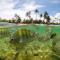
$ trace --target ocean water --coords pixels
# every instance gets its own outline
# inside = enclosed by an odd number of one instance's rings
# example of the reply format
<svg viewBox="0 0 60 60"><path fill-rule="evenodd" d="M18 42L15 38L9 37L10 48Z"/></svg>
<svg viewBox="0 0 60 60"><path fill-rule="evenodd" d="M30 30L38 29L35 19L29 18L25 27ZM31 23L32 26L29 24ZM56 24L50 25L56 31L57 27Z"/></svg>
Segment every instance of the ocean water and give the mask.
<svg viewBox="0 0 60 60"><path fill-rule="evenodd" d="M7 28L9 29L6 31L10 31L11 35L12 35L18 30L24 28L31 30L31 31L36 33L40 36L44 36L41 38L40 37L38 41L38 37L33 40L34 41L28 42L27 43L27 44L22 43L22 44L17 43L19 44L10 44L9 40L10 42L10 36L3 37L5 36L3 35L2 37L4 38L0 38L0 59L11 60L60 60L60 26L59 25L57 26L53 25L55 26L51 26L45 27L47 26L42 24L36 25L33 24L31 25L19 26L11 24L3 23L0 24L1 28L0 29L3 33L4 31L4 29ZM58 36L53 39L45 40L45 37L44 37L46 34L47 31L48 33L47 28L50 28L51 32L53 32L57 34L57 35ZM45 36L48 37L48 36L49 35ZM6 35L5 32L4 34ZM2 28L3 26L3 30Z"/></svg>

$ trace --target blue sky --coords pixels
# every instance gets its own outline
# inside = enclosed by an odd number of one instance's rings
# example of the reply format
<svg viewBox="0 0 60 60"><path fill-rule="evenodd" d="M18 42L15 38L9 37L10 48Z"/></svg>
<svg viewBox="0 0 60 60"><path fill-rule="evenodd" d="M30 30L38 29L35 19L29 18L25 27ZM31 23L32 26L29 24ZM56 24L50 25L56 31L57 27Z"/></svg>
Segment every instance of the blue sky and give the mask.
<svg viewBox="0 0 60 60"><path fill-rule="evenodd" d="M52 16L59 18L60 14L60 7L59 9L60 5L60 0L0 0L0 17L3 18L8 18L9 19L14 17L14 14L17 14L23 18L27 17L25 15L25 13L30 10L32 11L36 9L37 9L41 12L39 13L44 13L44 11L47 11L51 17ZM31 15L34 17L36 16L33 16L34 14Z"/></svg>
<svg viewBox="0 0 60 60"><path fill-rule="evenodd" d="M59 9L60 5L60 0L42 0L41 4L46 6L43 8L42 7L42 11L49 11L47 12L51 15L57 14L56 13L60 12L60 7ZM37 3L38 3L38 2L37 1Z"/></svg>

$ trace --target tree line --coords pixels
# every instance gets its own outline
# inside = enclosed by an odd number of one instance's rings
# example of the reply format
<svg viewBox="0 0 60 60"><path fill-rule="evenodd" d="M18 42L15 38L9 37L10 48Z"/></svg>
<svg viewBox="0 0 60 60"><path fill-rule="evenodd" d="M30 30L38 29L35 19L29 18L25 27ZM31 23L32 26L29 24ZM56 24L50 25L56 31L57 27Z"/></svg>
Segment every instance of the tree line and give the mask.
<svg viewBox="0 0 60 60"><path fill-rule="evenodd" d="M15 17L16 19L13 18L12 20L0 19L0 21L12 23L16 23L19 24L17 23L29 24L33 23L37 24L44 23L42 24L47 23L47 25L50 21L50 17L47 11L46 11L42 14L43 13L40 14L38 9L37 9L35 10L34 11L35 15L36 13L36 19L34 20L31 16L31 12L33 11L30 11L26 12L26 17L30 18L29 19L25 19L22 21L21 17L19 15L15 14ZM39 19L38 21L38 14L41 19L43 16L44 19L43 20ZM45 19L46 21L47 22L44 21Z"/></svg>
<svg viewBox="0 0 60 60"><path fill-rule="evenodd" d="M21 17L20 17L16 14L15 16L17 20L17 22L15 23L28 23L26 24L33 23L37 24L36 23L38 24L43 23L47 23L47 25L50 21L50 17L47 11L45 11L43 15L42 13L40 14L38 9L34 10L34 11L36 15L36 19L34 20L31 16L31 11L26 12L26 17L30 18L29 19L25 19L21 22ZM38 21L38 14L41 19L43 16L44 20L39 19ZM46 21L47 22L44 21L45 19Z"/></svg>

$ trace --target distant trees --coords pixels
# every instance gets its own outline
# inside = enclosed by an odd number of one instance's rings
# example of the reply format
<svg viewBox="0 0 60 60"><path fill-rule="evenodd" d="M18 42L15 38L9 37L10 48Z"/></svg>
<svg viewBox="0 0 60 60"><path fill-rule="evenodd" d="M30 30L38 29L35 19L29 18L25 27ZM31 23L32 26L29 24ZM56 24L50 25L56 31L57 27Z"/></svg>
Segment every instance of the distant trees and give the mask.
<svg viewBox="0 0 60 60"><path fill-rule="evenodd" d="M36 14L36 19L35 20L33 20L33 17L31 17L31 13L32 11L28 11L28 12L26 12L26 17L28 17L29 19L25 19L21 22L21 17L19 15L15 14L15 18L9 20L3 19L3 20L0 18L1 23L2 21L5 22L6 21L10 23L27 23L27 24L30 24L30 23L37 23L38 24L42 23L45 24L46 23L46 24L49 24L50 23L50 17L47 11L46 11L43 14L42 13L40 14L38 9L33 10L34 13ZM41 19L38 20L38 15L40 18L44 18L44 20L41 20ZM45 22L46 19L46 22ZM16 18L16 19L15 19Z"/></svg>
<svg viewBox="0 0 60 60"><path fill-rule="evenodd" d="M12 19L8 20L9 23L16 23L16 21L13 17Z"/></svg>
<svg viewBox="0 0 60 60"><path fill-rule="evenodd" d="M36 20L33 20L31 17L31 11L26 12L26 16L30 19L28 21L28 19L23 21L23 23L29 23L27 24L32 23L38 23L36 24L44 23L42 24L47 23L48 25L50 22L50 17L47 12L46 10L43 15L42 12L40 15L38 9L35 10L34 11L36 15ZM38 17L39 15L41 19L43 17L45 20L46 18L46 22L43 20L44 21L40 20L42 19L38 20Z"/></svg>
<svg viewBox="0 0 60 60"><path fill-rule="evenodd" d="M20 23L21 21L21 19L19 15L15 14L15 18L9 19L8 22L11 23Z"/></svg>
<svg viewBox="0 0 60 60"><path fill-rule="evenodd" d="M44 14L44 19L48 20L47 21L47 24L51 23L50 22L50 18L46 10Z"/></svg>
<svg viewBox="0 0 60 60"><path fill-rule="evenodd" d="M30 14L31 16L31 11L27 11L29 12L26 12L26 16L30 17L29 18L30 20L31 18Z"/></svg>
<svg viewBox="0 0 60 60"><path fill-rule="evenodd" d="M36 21L38 17L37 17L39 13L38 9L35 10L36 16Z"/></svg>
<svg viewBox="0 0 60 60"><path fill-rule="evenodd" d="M31 16L31 11L27 11L29 12L26 12L26 15L29 19L28 23L33 23L33 18ZM27 23L27 20L26 21Z"/></svg>
<svg viewBox="0 0 60 60"><path fill-rule="evenodd" d="M0 18L0 22L9 22L7 21L9 20L5 19Z"/></svg>
<svg viewBox="0 0 60 60"><path fill-rule="evenodd" d="M30 11L26 12L26 17L30 18L28 19L24 19L22 23L26 23L24 24L28 23L27 24L33 23L38 24L42 23L45 24L45 23L49 24L50 22L50 16L49 16L47 11L45 11L43 15L42 13L40 14L38 9L36 9L37 10L34 10L35 15L36 13L36 19L34 21L33 18L31 16L31 12L33 11ZM22 22L21 21L21 17L19 15L15 14L17 24L18 23ZM40 19L38 21L38 17L39 15L41 19L42 17L47 20L46 21L46 23L43 19L43 21ZM14 20L13 21L14 23Z"/></svg>
<svg viewBox="0 0 60 60"><path fill-rule="evenodd" d="M15 16L18 24L19 23L21 22L21 19L19 15L15 14Z"/></svg>
<svg viewBox="0 0 60 60"><path fill-rule="evenodd" d="M11 23L12 23L10 19L8 22Z"/></svg>
<svg viewBox="0 0 60 60"><path fill-rule="evenodd" d="M40 18L41 17L44 15L40 14Z"/></svg>

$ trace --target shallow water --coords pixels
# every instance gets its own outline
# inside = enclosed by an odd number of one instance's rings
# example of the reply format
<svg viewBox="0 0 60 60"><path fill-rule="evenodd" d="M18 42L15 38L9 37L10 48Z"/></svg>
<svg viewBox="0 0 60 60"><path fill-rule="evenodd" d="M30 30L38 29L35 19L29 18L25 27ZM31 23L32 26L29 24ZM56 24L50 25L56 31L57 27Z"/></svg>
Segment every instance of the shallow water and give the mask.
<svg viewBox="0 0 60 60"><path fill-rule="evenodd" d="M0 22L0 28L3 27L12 27L17 25L13 23L4 22Z"/></svg>
<svg viewBox="0 0 60 60"><path fill-rule="evenodd" d="M22 46L23 45L24 47L19 51L19 56L18 57L15 57L16 58L16 60L59 60L60 58L58 59L58 56L60 56L60 55L58 55L60 53L59 47L60 47L60 42L58 41L58 43L56 45L57 48L54 47L55 49L58 49L56 51L59 51L57 52L58 54L57 54L57 57L53 55L53 53L52 53L52 48L53 48L53 46L52 46L52 39L51 40L42 41L38 40L38 38L34 39L34 40L28 43L27 43L27 45L22 44L22 45L17 44L12 46L12 44L10 45L9 41L10 41L10 37L3 37L3 38L0 38L0 56L2 58L6 57L6 59L5 60L13 60L15 55L16 56L16 50L15 50L16 45L20 48L20 46ZM23 28L29 29L32 30L33 32L37 32L41 35L38 36L46 34L46 25L43 24L39 24L39 25L26 25L26 26L17 26L15 24L11 24L11 23L0 23L0 25L1 27L9 27L7 31L9 30L11 32L12 35L17 30ZM59 35L60 36L60 26L55 26L55 25L54 26L51 26L51 29L53 32L56 32L58 36ZM58 39L59 40L60 38L57 37L56 41ZM1 30L3 30L2 32L4 32L4 30L0 28ZM43 38L39 38L43 40L44 39L44 37ZM10 26L10 27L9 26ZM56 53L55 54L56 54Z"/></svg>

